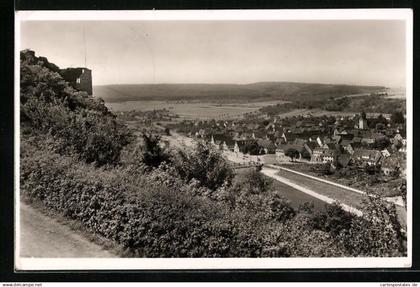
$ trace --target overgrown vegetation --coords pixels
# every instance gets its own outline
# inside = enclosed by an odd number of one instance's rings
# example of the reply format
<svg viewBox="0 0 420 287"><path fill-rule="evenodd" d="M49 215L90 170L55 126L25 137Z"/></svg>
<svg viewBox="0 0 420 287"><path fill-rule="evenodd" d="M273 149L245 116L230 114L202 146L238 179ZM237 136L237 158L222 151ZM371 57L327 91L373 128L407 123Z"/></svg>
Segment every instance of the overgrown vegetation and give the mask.
<svg viewBox="0 0 420 287"><path fill-rule="evenodd" d="M80 222L93 233L114 241L125 250L124 256L151 257L250 257L273 256L279 257L300 256L399 256L405 254L405 239L395 215L395 208L385 202L374 199L368 202L363 216L359 217L346 213L338 206L328 207L325 213L316 213L307 205L298 210L291 207L288 201L277 194L270 181L254 169L238 175L219 153L206 144L200 144L190 151L180 150L171 151L162 146L158 137L144 135L141 147L132 137L127 129L117 121L101 102L69 87L46 59L37 58L32 51L23 51L21 57L21 113L22 117L20 186L23 199L40 203L49 210Z"/></svg>
<svg viewBox="0 0 420 287"><path fill-rule="evenodd" d="M115 116L109 112L102 101L88 96L87 93L75 90L65 82L58 72L49 67L57 67L44 58L37 58L33 51L23 51L21 55L21 77L20 81L21 89L21 122L23 133L29 132L52 136L51 146L60 154L74 154L87 163L94 163L98 166L117 163L122 149L131 140L128 131L122 124L117 122Z"/></svg>

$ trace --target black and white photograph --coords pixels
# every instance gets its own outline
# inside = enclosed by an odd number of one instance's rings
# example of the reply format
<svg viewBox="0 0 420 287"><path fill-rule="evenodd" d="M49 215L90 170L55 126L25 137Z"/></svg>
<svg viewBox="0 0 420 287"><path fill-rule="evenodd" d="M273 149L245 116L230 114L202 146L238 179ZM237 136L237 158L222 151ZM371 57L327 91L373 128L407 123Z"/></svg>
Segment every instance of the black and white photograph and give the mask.
<svg viewBox="0 0 420 287"><path fill-rule="evenodd" d="M16 13L15 93L16 233L15 257L17 270L140 269L359 268L411 267L412 234L412 13L409 9L344 10L108 11L20 11Z"/></svg>

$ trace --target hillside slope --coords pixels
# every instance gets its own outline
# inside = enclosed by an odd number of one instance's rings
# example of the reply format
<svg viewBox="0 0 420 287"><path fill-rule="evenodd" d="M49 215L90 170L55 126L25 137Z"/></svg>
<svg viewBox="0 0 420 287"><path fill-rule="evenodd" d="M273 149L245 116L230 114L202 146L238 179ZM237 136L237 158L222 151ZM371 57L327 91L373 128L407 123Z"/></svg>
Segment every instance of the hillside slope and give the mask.
<svg viewBox="0 0 420 287"><path fill-rule="evenodd" d="M94 96L104 99L107 102L117 102L143 100L157 100L164 101L195 100L215 102L250 101L261 101L282 100L289 101L322 100L327 98L353 94L377 92L385 89L385 87L379 86L332 85L328 84L304 83L286 82L262 82L244 85L234 84L147 84L107 85L94 87Z"/></svg>

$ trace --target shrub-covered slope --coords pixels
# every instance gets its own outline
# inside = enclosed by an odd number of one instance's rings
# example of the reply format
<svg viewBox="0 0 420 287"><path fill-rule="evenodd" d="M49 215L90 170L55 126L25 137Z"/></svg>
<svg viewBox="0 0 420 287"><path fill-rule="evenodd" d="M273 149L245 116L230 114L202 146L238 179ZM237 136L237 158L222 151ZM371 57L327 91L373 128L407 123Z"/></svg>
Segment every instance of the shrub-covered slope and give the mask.
<svg viewBox="0 0 420 287"><path fill-rule="evenodd" d="M75 90L60 76L58 67L48 62L46 58L36 57L34 51L26 50L21 53L21 76L20 83L21 89L20 93L21 109L21 127L24 133L38 133L47 134L52 137L55 150L61 154L68 153L74 153L87 163L94 163L98 165L113 164L118 161L122 148L128 143L130 138L126 127L118 123L115 116L108 111L102 100L91 97L87 93Z"/></svg>

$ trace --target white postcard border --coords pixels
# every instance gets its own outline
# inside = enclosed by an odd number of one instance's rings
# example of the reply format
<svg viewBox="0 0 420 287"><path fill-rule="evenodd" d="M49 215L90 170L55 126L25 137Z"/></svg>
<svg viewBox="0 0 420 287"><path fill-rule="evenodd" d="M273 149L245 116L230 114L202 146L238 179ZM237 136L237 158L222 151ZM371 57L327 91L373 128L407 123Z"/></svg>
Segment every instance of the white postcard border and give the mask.
<svg viewBox="0 0 420 287"><path fill-rule="evenodd" d="M340 268L394 268L398 267L407 268L412 266L412 194L413 190L412 179L413 111L412 107L413 99L412 83L413 79L413 13L411 9L339 9L309 10L189 10L167 11L163 10L133 11L17 11L15 15L15 126L15 228L15 270L127 270L208 269L277 269ZM353 258L24 258L19 255L20 245L20 199L19 173L20 167L20 99L19 95L20 63L20 22L25 21L99 21L97 20L118 21L165 21L169 20L180 21L198 20L203 21L242 21L259 20L263 21L282 20L401 20L406 22L406 76L407 134L407 256L391 258L367 258L363 257Z"/></svg>

